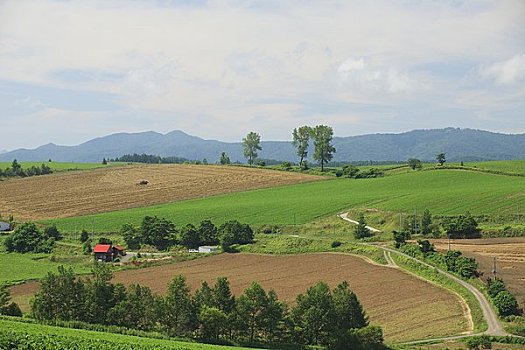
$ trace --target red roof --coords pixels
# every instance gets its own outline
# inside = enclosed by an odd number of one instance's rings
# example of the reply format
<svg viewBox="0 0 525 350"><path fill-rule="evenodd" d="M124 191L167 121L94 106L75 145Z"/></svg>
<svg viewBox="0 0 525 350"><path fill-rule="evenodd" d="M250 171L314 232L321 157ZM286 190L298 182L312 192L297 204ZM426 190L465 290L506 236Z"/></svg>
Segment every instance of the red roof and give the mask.
<svg viewBox="0 0 525 350"><path fill-rule="evenodd" d="M111 247L111 245L107 244L98 244L94 247L93 252L96 253L107 253L110 251Z"/></svg>
<svg viewBox="0 0 525 350"><path fill-rule="evenodd" d="M115 249L120 251L124 251L124 247L120 246L121 245L118 245L114 246Z"/></svg>

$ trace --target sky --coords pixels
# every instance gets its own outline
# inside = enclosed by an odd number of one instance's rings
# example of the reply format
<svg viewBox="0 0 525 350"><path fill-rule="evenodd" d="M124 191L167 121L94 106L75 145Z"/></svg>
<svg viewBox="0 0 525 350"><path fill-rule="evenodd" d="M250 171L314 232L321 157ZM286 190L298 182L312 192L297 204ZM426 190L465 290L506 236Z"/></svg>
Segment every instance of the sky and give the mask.
<svg viewBox="0 0 525 350"><path fill-rule="evenodd" d="M36 147L50 142L71 145L116 132L155 131L165 133L177 129L207 139L239 141L251 130L258 132L263 140L290 140L293 127L322 124L333 126L335 136L344 136L448 127L464 127L507 133L525 133L525 0L451 0L431 1L405 0L343 1L283 0L183 0L129 1L0 0L0 151Z"/></svg>

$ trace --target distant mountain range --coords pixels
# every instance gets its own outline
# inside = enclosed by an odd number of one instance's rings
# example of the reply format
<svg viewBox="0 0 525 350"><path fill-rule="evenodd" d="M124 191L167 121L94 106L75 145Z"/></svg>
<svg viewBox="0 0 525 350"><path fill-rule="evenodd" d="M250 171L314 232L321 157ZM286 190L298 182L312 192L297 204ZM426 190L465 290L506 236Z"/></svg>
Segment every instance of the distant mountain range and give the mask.
<svg viewBox="0 0 525 350"><path fill-rule="evenodd" d="M448 161L465 161L525 159L525 134L504 134L472 129L447 128L443 129L418 130L397 134L374 134L345 137L334 137L333 141L336 151L333 160L338 162L351 161L403 161L410 158L433 161L437 153L445 153ZM98 162L105 158L115 158L125 154L142 153L164 156L175 156L195 160L207 159L211 163L218 161L221 152L227 152L232 162L244 160L241 142L233 143L202 139L177 130L163 135L157 132L119 133L97 138L75 146L61 146L50 143L34 149L20 149L0 154L0 161L10 161L14 159L21 161L44 161L49 159L67 162ZM262 150L258 158L285 161L298 161L292 142L278 141L261 141Z"/></svg>

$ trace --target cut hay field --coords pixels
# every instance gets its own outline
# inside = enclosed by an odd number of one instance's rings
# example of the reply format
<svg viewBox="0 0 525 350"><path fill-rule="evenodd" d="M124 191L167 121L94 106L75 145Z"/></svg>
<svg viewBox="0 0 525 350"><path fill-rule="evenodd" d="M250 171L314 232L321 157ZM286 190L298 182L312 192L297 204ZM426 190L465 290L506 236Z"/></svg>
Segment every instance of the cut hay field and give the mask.
<svg viewBox="0 0 525 350"><path fill-rule="evenodd" d="M525 178L459 170L440 170L438 171L416 171L373 179L334 179L209 197L94 215L56 220L57 225L63 230L70 231L77 227L90 227L94 223L95 231L104 232L118 231L124 222L138 224L145 215L155 215L170 219L179 224L194 223L206 218L211 219L218 223L233 219L256 225L269 224L294 224L294 215L297 224L304 224L321 217L351 208L371 208L399 212L421 212L426 208L439 215L455 215L469 211L475 215L482 214L515 215L517 201L525 209ZM81 207L86 205L78 203ZM57 204L57 210L61 207Z"/></svg>
<svg viewBox="0 0 525 350"><path fill-rule="evenodd" d="M16 179L0 182L0 213L5 216L11 214L18 220L38 220L91 214L146 206L154 204L178 201L220 194L319 180L321 177L293 173L228 166L168 165L132 165L132 166L97 169L89 171L61 173L20 179ZM148 185L139 185L140 180L148 180Z"/></svg>
<svg viewBox="0 0 525 350"><path fill-rule="evenodd" d="M292 303L298 294L305 292L308 287L321 280L333 287L345 279L363 304L372 322L383 327L387 341L405 341L435 336L453 335L469 330L458 296L396 269L370 263L359 257L343 254L308 254L277 256L245 254L223 254L176 264L116 272L113 281L128 284L137 283L151 287L155 292L164 293L169 281L177 274L185 275L189 284L193 290L199 287L202 281L213 283L218 276L228 276L234 294L239 295L253 281L258 281L266 289L274 288L280 299Z"/></svg>
<svg viewBox="0 0 525 350"><path fill-rule="evenodd" d="M520 305L525 305L525 237L517 238L480 239L464 240L451 240L451 248L455 250L460 250L465 256L474 257L478 261L480 269L484 273L484 278L493 276L493 258L496 257L497 276L503 279L509 288L516 296ZM444 251L448 249L448 244L446 240L434 240L433 242L438 250Z"/></svg>

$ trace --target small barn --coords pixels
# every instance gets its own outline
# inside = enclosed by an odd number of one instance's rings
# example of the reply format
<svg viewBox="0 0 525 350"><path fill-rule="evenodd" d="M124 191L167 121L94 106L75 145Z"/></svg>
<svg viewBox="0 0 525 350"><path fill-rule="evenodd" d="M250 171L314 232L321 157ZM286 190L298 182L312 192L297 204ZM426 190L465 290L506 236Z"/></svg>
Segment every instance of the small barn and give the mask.
<svg viewBox="0 0 525 350"><path fill-rule="evenodd" d="M113 250L111 245L109 244L98 244L93 248L93 252L95 256L95 260L99 261L108 262L112 262L113 260Z"/></svg>
<svg viewBox="0 0 525 350"><path fill-rule="evenodd" d="M127 255L123 247L119 245L113 246L110 244L98 244L94 247L93 252L95 255L95 260L100 261L107 262L111 262L120 256Z"/></svg>
<svg viewBox="0 0 525 350"><path fill-rule="evenodd" d="M11 223L7 222L4 222L0 221L0 231L10 231L11 229Z"/></svg>
<svg viewBox="0 0 525 350"><path fill-rule="evenodd" d="M200 253L214 253L218 251L218 247L216 246L199 246L198 251Z"/></svg>

